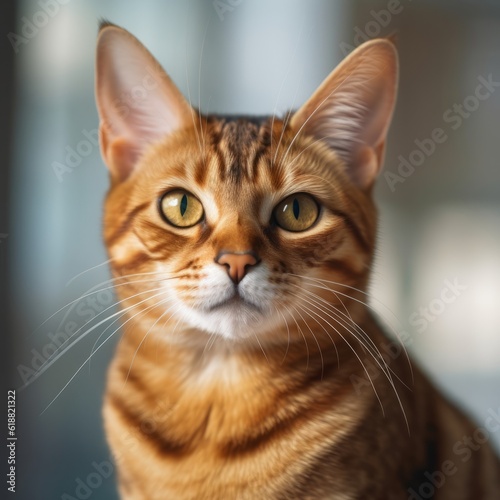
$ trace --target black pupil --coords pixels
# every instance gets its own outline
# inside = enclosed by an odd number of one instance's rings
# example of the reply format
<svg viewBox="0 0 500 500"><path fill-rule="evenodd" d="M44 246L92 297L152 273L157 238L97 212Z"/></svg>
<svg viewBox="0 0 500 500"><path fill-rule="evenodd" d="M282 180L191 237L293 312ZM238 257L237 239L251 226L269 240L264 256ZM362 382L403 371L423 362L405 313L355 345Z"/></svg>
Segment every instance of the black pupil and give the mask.
<svg viewBox="0 0 500 500"><path fill-rule="evenodd" d="M299 218L300 210L300 206L298 201L299 200L295 199L293 201L293 213L297 221Z"/></svg>
<svg viewBox="0 0 500 500"><path fill-rule="evenodd" d="M181 216L185 216L184 215L187 209L188 200L186 195L184 194L182 197L180 205L180 208Z"/></svg>

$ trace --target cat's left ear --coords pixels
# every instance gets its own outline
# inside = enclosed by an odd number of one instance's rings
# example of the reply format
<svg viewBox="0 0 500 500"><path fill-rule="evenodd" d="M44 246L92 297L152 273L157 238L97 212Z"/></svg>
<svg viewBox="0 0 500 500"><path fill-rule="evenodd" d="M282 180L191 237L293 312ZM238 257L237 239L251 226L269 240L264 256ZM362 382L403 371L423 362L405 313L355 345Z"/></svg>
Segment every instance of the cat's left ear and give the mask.
<svg viewBox="0 0 500 500"><path fill-rule="evenodd" d="M180 92L150 52L129 32L115 25L104 23L101 27L97 42L96 65L96 96L100 122L100 143L102 156L114 179L119 181L127 178L134 169L139 159L149 146L165 138L176 131L193 123L192 116L193 111Z"/></svg>
<svg viewBox="0 0 500 500"><path fill-rule="evenodd" d="M358 187L365 190L370 189L382 165L386 138L396 100L398 75L398 60L396 50L392 42L386 39L376 39L363 44L348 56L324 81L312 96L292 117L291 126L296 133L305 133L323 141L330 146L345 163L349 176Z"/></svg>

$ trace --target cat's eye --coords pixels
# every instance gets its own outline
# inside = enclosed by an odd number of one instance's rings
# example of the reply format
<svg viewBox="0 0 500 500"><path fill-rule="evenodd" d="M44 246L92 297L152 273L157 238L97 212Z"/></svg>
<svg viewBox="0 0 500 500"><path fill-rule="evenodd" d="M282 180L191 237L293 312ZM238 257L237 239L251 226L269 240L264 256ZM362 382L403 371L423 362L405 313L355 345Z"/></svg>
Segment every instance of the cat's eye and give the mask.
<svg viewBox="0 0 500 500"><path fill-rule="evenodd" d="M278 225L282 228L288 231L298 232L308 230L316 221L319 214L319 208L317 203L310 195L303 193L298 193L289 196L280 202L275 208L273 214Z"/></svg>
<svg viewBox="0 0 500 500"><path fill-rule="evenodd" d="M203 207L200 201L189 192L182 189L175 189L165 194L160 200L159 208L164 219L169 223L176 227L185 228L191 227L200 222L204 214Z"/></svg>

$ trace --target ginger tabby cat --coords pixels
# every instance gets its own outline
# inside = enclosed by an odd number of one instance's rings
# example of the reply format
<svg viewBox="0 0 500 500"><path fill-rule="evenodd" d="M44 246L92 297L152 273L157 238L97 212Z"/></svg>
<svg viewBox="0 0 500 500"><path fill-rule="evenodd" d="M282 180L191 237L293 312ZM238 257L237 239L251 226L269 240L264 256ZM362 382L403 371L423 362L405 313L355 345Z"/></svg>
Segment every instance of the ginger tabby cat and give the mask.
<svg viewBox="0 0 500 500"><path fill-rule="evenodd" d="M300 109L283 118L203 115L191 107L145 47L126 30L104 22L98 36L96 78L102 156L111 173L111 187L105 203L104 236L123 313L123 334L110 370L104 408L106 433L117 464L121 497L128 500L151 499L418 499L500 499L500 464L487 441L466 457L456 449L458 442L478 429L434 388L417 367L412 370L405 354L390 357L380 354L389 341L368 307L366 293L376 238L376 210L370 193L383 161L386 136L396 99L398 67L395 46L386 38L367 42L346 58Z"/></svg>

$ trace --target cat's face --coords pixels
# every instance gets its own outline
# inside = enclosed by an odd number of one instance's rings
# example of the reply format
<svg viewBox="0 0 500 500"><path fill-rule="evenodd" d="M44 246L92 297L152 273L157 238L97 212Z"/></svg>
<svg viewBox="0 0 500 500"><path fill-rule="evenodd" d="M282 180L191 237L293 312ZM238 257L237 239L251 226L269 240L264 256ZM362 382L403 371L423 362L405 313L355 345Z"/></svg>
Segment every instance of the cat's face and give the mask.
<svg viewBox="0 0 500 500"><path fill-rule="evenodd" d="M303 287L319 292L301 276L321 277L356 285L356 274L364 275L369 261L373 235L370 214L368 228L359 210L355 193L342 171L339 160L325 148L314 148L312 140L298 141L290 147L288 161L282 161L294 135L291 130L286 132L279 146L282 122L275 120L272 148L271 143L271 119L256 124L243 120L214 119L204 124L203 140L206 145L198 146L195 135L187 133L152 149L141 162L141 167L126 180L111 191L107 206L106 226L110 256L115 259L112 266L123 274L150 272L166 278L161 285L176 302L164 304L167 309L175 303L176 313L193 325L229 337L247 336L252 328L266 329L294 311ZM122 230L122 219L127 222L126 232ZM147 289L153 283L143 283L142 288Z"/></svg>
<svg viewBox="0 0 500 500"><path fill-rule="evenodd" d="M326 81L301 109L283 119L201 116L191 108L142 45L126 31L110 25L101 31L98 48L97 93L101 121L101 148L112 175L112 185L105 207L105 238L115 275L125 277L117 289L122 298L135 296L124 303L134 313L142 311L151 328L160 328L166 321L177 322L231 339L249 338L257 329L262 341L270 340L289 321L325 317L325 307L320 300L341 304L341 299L314 279L331 279L333 290L343 290L340 284L363 289L372 257L375 231L375 215L369 192L381 162L386 133L395 98L397 57L389 41L376 41L350 57ZM137 85L143 88L142 98L134 102L129 99Z"/></svg>

